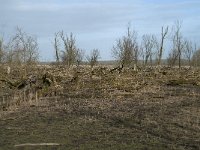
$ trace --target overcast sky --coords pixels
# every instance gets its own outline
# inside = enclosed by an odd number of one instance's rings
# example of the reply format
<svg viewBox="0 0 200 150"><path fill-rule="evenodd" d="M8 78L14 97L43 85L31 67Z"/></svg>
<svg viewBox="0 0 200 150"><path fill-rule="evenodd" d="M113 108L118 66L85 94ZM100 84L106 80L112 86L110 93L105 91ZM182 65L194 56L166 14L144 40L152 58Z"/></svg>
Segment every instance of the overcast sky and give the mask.
<svg viewBox="0 0 200 150"><path fill-rule="evenodd" d="M200 0L0 0L0 33L5 39L13 35L16 27L18 26L31 35L36 35L38 40L41 60L45 61L54 59L54 51L52 43L55 32L62 30L66 33L73 32L76 37L78 47L85 50L87 55L91 49L98 48L100 51L102 60L107 60L112 59L111 53L111 49L116 40L117 39L125 34L128 23L131 23L132 27L138 32L139 37L144 34L153 34L160 35L161 27L169 25L170 27L177 20L182 21L182 32L184 36L200 44Z"/></svg>

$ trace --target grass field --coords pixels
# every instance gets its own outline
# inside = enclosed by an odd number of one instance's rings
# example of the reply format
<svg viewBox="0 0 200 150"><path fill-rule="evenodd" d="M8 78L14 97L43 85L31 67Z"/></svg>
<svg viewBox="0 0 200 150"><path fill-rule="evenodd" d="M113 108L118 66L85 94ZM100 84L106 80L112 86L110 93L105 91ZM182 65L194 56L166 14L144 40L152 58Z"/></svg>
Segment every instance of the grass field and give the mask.
<svg viewBox="0 0 200 150"><path fill-rule="evenodd" d="M73 77L66 73L60 73L60 75L55 76L56 71L49 71L51 75L55 77L56 83L63 87L55 95L49 94L55 84L44 90L36 104L33 100L20 101L19 105L11 105L6 109L0 111L0 150L20 149L57 149L102 149L115 150L119 149L164 150L200 150L200 100L199 71L183 70L181 71L170 70L165 72L157 72L153 70L147 72L126 70L120 74L116 73L107 73L102 74L97 70L90 75L84 71L78 75L78 81L68 82Z"/></svg>

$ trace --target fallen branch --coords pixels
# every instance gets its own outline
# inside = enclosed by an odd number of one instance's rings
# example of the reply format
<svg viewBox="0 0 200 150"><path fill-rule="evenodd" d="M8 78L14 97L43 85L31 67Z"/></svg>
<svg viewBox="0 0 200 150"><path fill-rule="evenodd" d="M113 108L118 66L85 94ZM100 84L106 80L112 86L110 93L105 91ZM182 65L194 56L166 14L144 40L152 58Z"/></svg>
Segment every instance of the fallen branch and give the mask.
<svg viewBox="0 0 200 150"><path fill-rule="evenodd" d="M18 147L31 146L58 146L61 144L55 143L23 143L25 144L20 144L14 145L14 147Z"/></svg>

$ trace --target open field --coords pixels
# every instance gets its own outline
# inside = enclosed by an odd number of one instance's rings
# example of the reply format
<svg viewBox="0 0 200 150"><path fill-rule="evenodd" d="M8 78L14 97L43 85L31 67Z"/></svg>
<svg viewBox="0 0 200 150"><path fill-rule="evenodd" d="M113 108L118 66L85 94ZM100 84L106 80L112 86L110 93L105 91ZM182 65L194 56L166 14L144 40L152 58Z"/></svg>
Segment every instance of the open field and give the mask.
<svg viewBox="0 0 200 150"><path fill-rule="evenodd" d="M11 74L6 74L6 69L1 69L0 84L1 88L0 93L0 150L21 149L114 149L138 149L167 150L171 149L184 150L200 150L200 70L184 68L180 69L163 67L159 68L148 68L135 71L131 69L114 70L107 67L96 67L92 69L88 67L83 67L71 69L64 68L63 66L38 66L25 71L23 69L11 68Z"/></svg>

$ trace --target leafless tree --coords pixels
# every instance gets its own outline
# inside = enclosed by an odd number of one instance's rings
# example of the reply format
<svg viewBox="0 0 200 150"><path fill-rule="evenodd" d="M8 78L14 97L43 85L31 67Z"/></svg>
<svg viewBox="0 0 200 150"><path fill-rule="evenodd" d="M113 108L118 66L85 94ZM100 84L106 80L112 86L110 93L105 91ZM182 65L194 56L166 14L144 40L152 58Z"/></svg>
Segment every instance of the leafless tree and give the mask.
<svg viewBox="0 0 200 150"><path fill-rule="evenodd" d="M35 63L38 59L39 58L38 47L37 39L35 37L31 36L26 33L21 30L23 29L17 28L16 31L16 33L11 39L7 46L8 54L11 56L8 56L10 61L13 61L20 64L22 63L24 64L31 63Z"/></svg>
<svg viewBox="0 0 200 150"><path fill-rule="evenodd" d="M175 64L178 59L178 64L179 68L181 67L181 63L182 55L184 48L183 35L182 37L181 30L181 23L180 21L176 21L174 26L172 28L173 33L174 31L172 38L173 43L173 47L170 53L171 57L171 64L172 66L175 65Z"/></svg>
<svg viewBox="0 0 200 150"><path fill-rule="evenodd" d="M0 63L4 62L3 61L4 53L3 42L3 38L1 38L0 41Z"/></svg>
<svg viewBox="0 0 200 150"><path fill-rule="evenodd" d="M190 41L189 40L185 40L184 43L185 47L183 53L184 56L187 60L190 67L191 65L191 61L193 54L195 51L196 46L195 45L197 44L192 45L194 44Z"/></svg>
<svg viewBox="0 0 200 150"><path fill-rule="evenodd" d="M197 49L196 44L194 46L194 51L192 57L191 62L193 66L200 66L200 48Z"/></svg>
<svg viewBox="0 0 200 150"><path fill-rule="evenodd" d="M60 43L59 38L59 34L60 34L58 31L56 34L55 32L54 43L54 47L55 51L56 61L59 65L60 62L60 60L59 47Z"/></svg>
<svg viewBox="0 0 200 150"><path fill-rule="evenodd" d="M14 51L13 53L14 49L12 46L12 40L9 41L9 42L4 45L4 61L9 64L13 63L14 61ZM15 63L16 65L16 62Z"/></svg>
<svg viewBox="0 0 200 150"><path fill-rule="evenodd" d="M86 58L89 63L92 69L98 62L99 57L100 59L100 51L97 49L93 49L90 54L90 56L89 54Z"/></svg>
<svg viewBox="0 0 200 150"><path fill-rule="evenodd" d="M81 49L77 49L76 58L76 63L77 67L79 67L83 60L85 55L85 51Z"/></svg>
<svg viewBox="0 0 200 150"><path fill-rule="evenodd" d="M38 50L38 46L37 39L31 36L28 36L26 40L26 51L27 55L26 53L27 56L26 63L34 63L38 61L39 55Z"/></svg>
<svg viewBox="0 0 200 150"><path fill-rule="evenodd" d="M168 25L164 30L164 27L162 27L161 36L161 40L160 47L158 53L158 65L162 64L161 63L163 53L164 47L163 49L164 43L164 39L165 41L168 31Z"/></svg>
<svg viewBox="0 0 200 150"><path fill-rule="evenodd" d="M158 43L156 37L153 35L149 34L147 35L148 34L142 36L142 45L143 51L144 63L145 67L150 59L151 64L152 66L152 62L153 58L152 58L158 48Z"/></svg>
<svg viewBox="0 0 200 150"><path fill-rule="evenodd" d="M65 50L61 52L63 52L62 59L62 61L69 67L74 64L76 63L76 57L77 53L76 40L72 32L69 37L67 34L65 37L63 30L61 33L60 31L60 36L64 44L64 46Z"/></svg>
<svg viewBox="0 0 200 150"><path fill-rule="evenodd" d="M167 62L170 67L174 66L177 60L178 56L178 52L174 49L172 48L168 55L167 60Z"/></svg>
<svg viewBox="0 0 200 150"><path fill-rule="evenodd" d="M137 65L138 61L139 53L139 47L137 41L137 32L133 30L134 31L130 31L130 26L129 28L128 26L126 35L121 38L117 40L116 45L113 46L112 51L113 57L117 59L120 63L120 64L124 66L129 65L133 62Z"/></svg>

